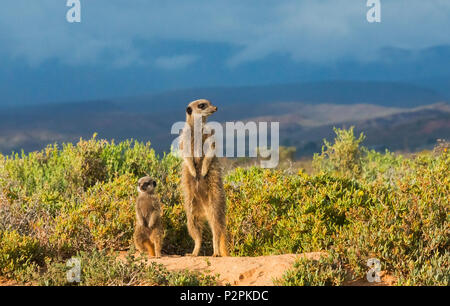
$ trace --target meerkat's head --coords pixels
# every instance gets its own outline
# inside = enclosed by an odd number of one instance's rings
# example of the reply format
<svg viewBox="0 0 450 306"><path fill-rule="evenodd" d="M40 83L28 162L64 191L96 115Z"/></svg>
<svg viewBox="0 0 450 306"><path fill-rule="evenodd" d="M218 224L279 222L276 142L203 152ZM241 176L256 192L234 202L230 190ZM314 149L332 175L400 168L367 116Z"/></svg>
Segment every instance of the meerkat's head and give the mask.
<svg viewBox="0 0 450 306"><path fill-rule="evenodd" d="M199 115L204 119L205 119L218 110L218 107L211 104L211 102L205 99L199 99L201 100L196 100L191 102L186 109L186 115L188 119L193 117L195 115Z"/></svg>
<svg viewBox="0 0 450 306"><path fill-rule="evenodd" d="M138 192L142 192L150 194L152 194L157 185L156 181L151 178L147 176L145 177L143 177L138 180Z"/></svg>

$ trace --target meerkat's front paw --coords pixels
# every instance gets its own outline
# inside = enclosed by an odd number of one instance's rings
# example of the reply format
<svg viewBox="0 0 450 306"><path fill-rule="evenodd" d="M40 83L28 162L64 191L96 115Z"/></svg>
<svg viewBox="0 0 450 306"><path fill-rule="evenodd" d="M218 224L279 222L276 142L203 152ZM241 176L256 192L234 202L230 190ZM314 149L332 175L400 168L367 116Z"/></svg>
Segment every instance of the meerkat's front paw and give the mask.
<svg viewBox="0 0 450 306"><path fill-rule="evenodd" d="M205 177L207 175L208 171L208 169L207 168L203 168L202 166L201 175L203 177Z"/></svg>
<svg viewBox="0 0 450 306"><path fill-rule="evenodd" d="M197 176L195 169L189 169L189 171L192 177L193 176L195 179Z"/></svg>

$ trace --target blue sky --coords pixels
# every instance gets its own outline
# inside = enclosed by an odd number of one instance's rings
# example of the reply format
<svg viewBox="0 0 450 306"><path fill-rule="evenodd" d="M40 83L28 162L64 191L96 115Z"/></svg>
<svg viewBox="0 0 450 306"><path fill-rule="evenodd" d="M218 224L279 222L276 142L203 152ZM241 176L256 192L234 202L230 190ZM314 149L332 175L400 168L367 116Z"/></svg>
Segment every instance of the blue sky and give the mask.
<svg viewBox="0 0 450 306"><path fill-rule="evenodd" d="M342 78L357 79L396 79L401 80L450 77L449 64L444 61L450 53L446 47L450 46L450 0L382 0L382 23L371 24L366 21L366 0L163 0L159 1L139 0L81 0L82 23L73 25L66 21L66 0L2 0L0 14L0 90L3 104L63 101L108 97L138 95L161 90L184 87L258 84Z"/></svg>

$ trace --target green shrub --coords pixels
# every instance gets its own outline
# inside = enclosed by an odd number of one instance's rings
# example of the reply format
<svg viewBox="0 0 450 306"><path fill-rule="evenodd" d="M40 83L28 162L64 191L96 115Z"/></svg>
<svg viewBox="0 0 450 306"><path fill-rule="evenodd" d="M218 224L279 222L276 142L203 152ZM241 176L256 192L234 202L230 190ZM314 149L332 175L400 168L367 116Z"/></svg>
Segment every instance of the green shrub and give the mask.
<svg viewBox="0 0 450 306"><path fill-rule="evenodd" d="M362 132L357 139L354 134L354 126L347 130L344 129L334 128L334 130L336 137L333 144L324 139L324 145L322 148L322 153L314 155L313 165L316 170L351 178L359 176L362 170L361 165L361 157L363 153L360 144L365 138Z"/></svg>
<svg viewBox="0 0 450 306"><path fill-rule="evenodd" d="M111 249L118 250L128 248L133 233L134 223L134 199L136 195L136 188L137 180L129 174L125 174L109 182L102 184L98 183L90 188L78 197L74 197L71 202L61 209L61 213L54 219L54 231L50 238L50 242L57 246L58 248L71 250L75 252L79 250L89 250L94 247L99 250L106 249Z"/></svg>
<svg viewBox="0 0 450 306"><path fill-rule="evenodd" d="M411 162L409 159L405 159L403 156L392 153L387 150L383 153L377 152L373 150L368 150L365 148L361 148L364 153L361 159L361 164L362 168L361 179L362 181L371 182L377 181L392 187L394 187L396 182L402 177L405 169L409 169Z"/></svg>
<svg viewBox="0 0 450 306"><path fill-rule="evenodd" d="M319 173L308 175L302 171L261 169L257 167L233 169L223 178L227 200L227 225L231 255L236 256L249 256L316 251L326 251L334 256L333 262L300 262L284 283L289 284L339 284L342 266L349 268L355 277L365 277L367 258L379 258L382 268L395 276L398 284L425 285L449 285L449 232L450 156L445 147L406 158L389 152L379 153L360 146L363 136L356 139L351 130L336 130L337 136L334 144L326 143L322 155L315 155L314 164ZM183 255L193 250L193 242L188 233L180 189L180 158L171 153L158 157L148 144L130 141L118 143L96 140L95 136L89 140L82 140L77 144L51 145L40 152L0 157L0 263L1 273L14 278L38 278L36 265L40 266L49 284L66 284L57 275L65 269L64 260L78 254L84 254L87 263L85 284L129 284L129 275L138 275L135 266L115 266L105 251L128 249L132 244L136 183L140 176L150 175L159 182L156 192L163 204L163 219L165 230L164 253ZM155 265L145 276L135 276L141 280L152 280L155 276L157 284L205 284L210 280L184 272L170 273ZM210 255L212 251L210 230L206 230L202 254ZM321 271L317 276L309 277L307 271ZM95 259L101 272L106 278L96 274ZM107 263L111 263L111 271L103 271L109 268ZM44 265L44 257L50 258Z"/></svg>
<svg viewBox="0 0 450 306"><path fill-rule="evenodd" d="M137 195L136 186L138 178L149 174L159 182L157 190L166 209L165 220L175 222L168 234L169 241L178 242L187 241L178 233L183 232L187 233L182 221L184 214L180 209L179 174L181 160L172 154L166 154L160 159L149 145L131 141L125 141L118 144L96 139L96 134L91 140L80 140L76 145L64 144L60 150L57 145L49 146L41 152L3 157L0 162L0 200L3 204L0 208L0 229L15 230L35 237L49 249L62 256L69 256L80 250L103 249L125 249L130 246L134 223L134 200ZM167 250L182 252L176 243L176 247L169 246Z"/></svg>
<svg viewBox="0 0 450 306"><path fill-rule="evenodd" d="M80 252L75 256L80 262L80 283L74 282L70 283L67 278L67 273L72 267L66 265L66 263L61 261L49 261L44 272L38 278L38 284L50 286L65 286L69 285L90 286L121 286L144 285L188 286L217 285L216 277L197 273L192 273L187 271L177 272L170 272L163 266L154 262L148 263L144 257L138 257L136 258L129 253L123 258L119 258L117 253L108 253L104 251L94 251L90 252Z"/></svg>
<svg viewBox="0 0 450 306"><path fill-rule="evenodd" d="M293 268L285 272L281 278L274 280L274 284L280 286L335 286L342 285L346 277L347 273L343 266L338 263L340 262L335 262L331 256L325 256L317 260L301 258L296 261Z"/></svg>
<svg viewBox="0 0 450 306"><path fill-rule="evenodd" d="M345 178L337 178L326 175L310 177L303 173L296 175L289 175L282 171L266 170L254 167L247 169L237 169L227 176L225 187L227 192L228 208L228 224L232 254L242 256L253 256L277 253L296 253L322 250L327 248L332 242L337 229L346 224L345 214L351 206L359 205L364 207L370 204L370 199L365 189L355 182Z"/></svg>
<svg viewBox="0 0 450 306"><path fill-rule="evenodd" d="M70 143L63 145L60 150L57 145L52 145L40 152L33 152L27 155L23 153L5 157L1 164L0 182L4 192L11 198L30 196L37 193L42 194L41 201L50 204L64 201L98 183L106 182L125 174L131 174L135 177L140 177L148 174L160 179L164 176L158 159L153 149L150 148L150 143L144 144L128 140L117 145L113 142L109 143L105 140L96 140L96 134L88 141L81 139L75 146Z"/></svg>
<svg viewBox="0 0 450 306"><path fill-rule="evenodd" d="M212 286L218 284L217 277L212 275L202 274L198 272L192 272L188 270L176 271L169 272L163 265L157 264L153 262L150 269L148 274L153 283L157 285L174 286Z"/></svg>
<svg viewBox="0 0 450 306"><path fill-rule="evenodd" d="M403 177L396 182L396 186L386 191L384 187L374 186L372 193L383 195L376 198L375 205L368 209L358 206L352 208L347 214L348 226L340 229L334 248L358 275L362 276L367 269L365 265L368 258L378 258L381 262L382 268L393 272L400 282L412 285L434 284L439 285L448 285L450 272L449 252L450 208L448 202L448 196L450 192L450 180L448 174L450 170L450 158L448 153L435 158L430 155L418 155L410 164Z"/></svg>
<svg viewBox="0 0 450 306"><path fill-rule="evenodd" d="M38 264L43 262L44 252L36 239L28 236L23 236L14 231L0 231L0 275L4 275L12 277L21 271L26 269L32 265Z"/></svg>

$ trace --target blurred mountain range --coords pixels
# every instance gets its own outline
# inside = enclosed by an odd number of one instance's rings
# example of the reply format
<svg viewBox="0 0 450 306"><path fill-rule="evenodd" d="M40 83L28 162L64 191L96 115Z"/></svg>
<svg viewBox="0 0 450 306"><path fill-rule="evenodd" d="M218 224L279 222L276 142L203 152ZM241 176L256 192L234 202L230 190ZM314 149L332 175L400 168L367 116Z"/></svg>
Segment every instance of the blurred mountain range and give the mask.
<svg viewBox="0 0 450 306"><path fill-rule="evenodd" d="M425 86L414 83L359 81L334 81L271 85L262 86L199 88L178 90L126 98L55 104L4 106L0 109L0 151L4 154L22 150L27 152L40 149L53 142L76 142L80 137L89 138L97 131L100 138L120 140L133 138L142 141L150 141L158 153L169 150L171 143L176 136L169 133L172 124L185 118L185 108L188 102L200 98L210 99L220 110L210 118L215 121L280 121L280 144L297 147L298 156L309 155L320 150L324 138L333 138L333 126L342 127L356 126L356 132L363 131L367 136L364 145L379 150L389 150L415 151L433 147L438 138L450 138L450 92L441 89L449 88L450 80L440 79L420 81Z"/></svg>

